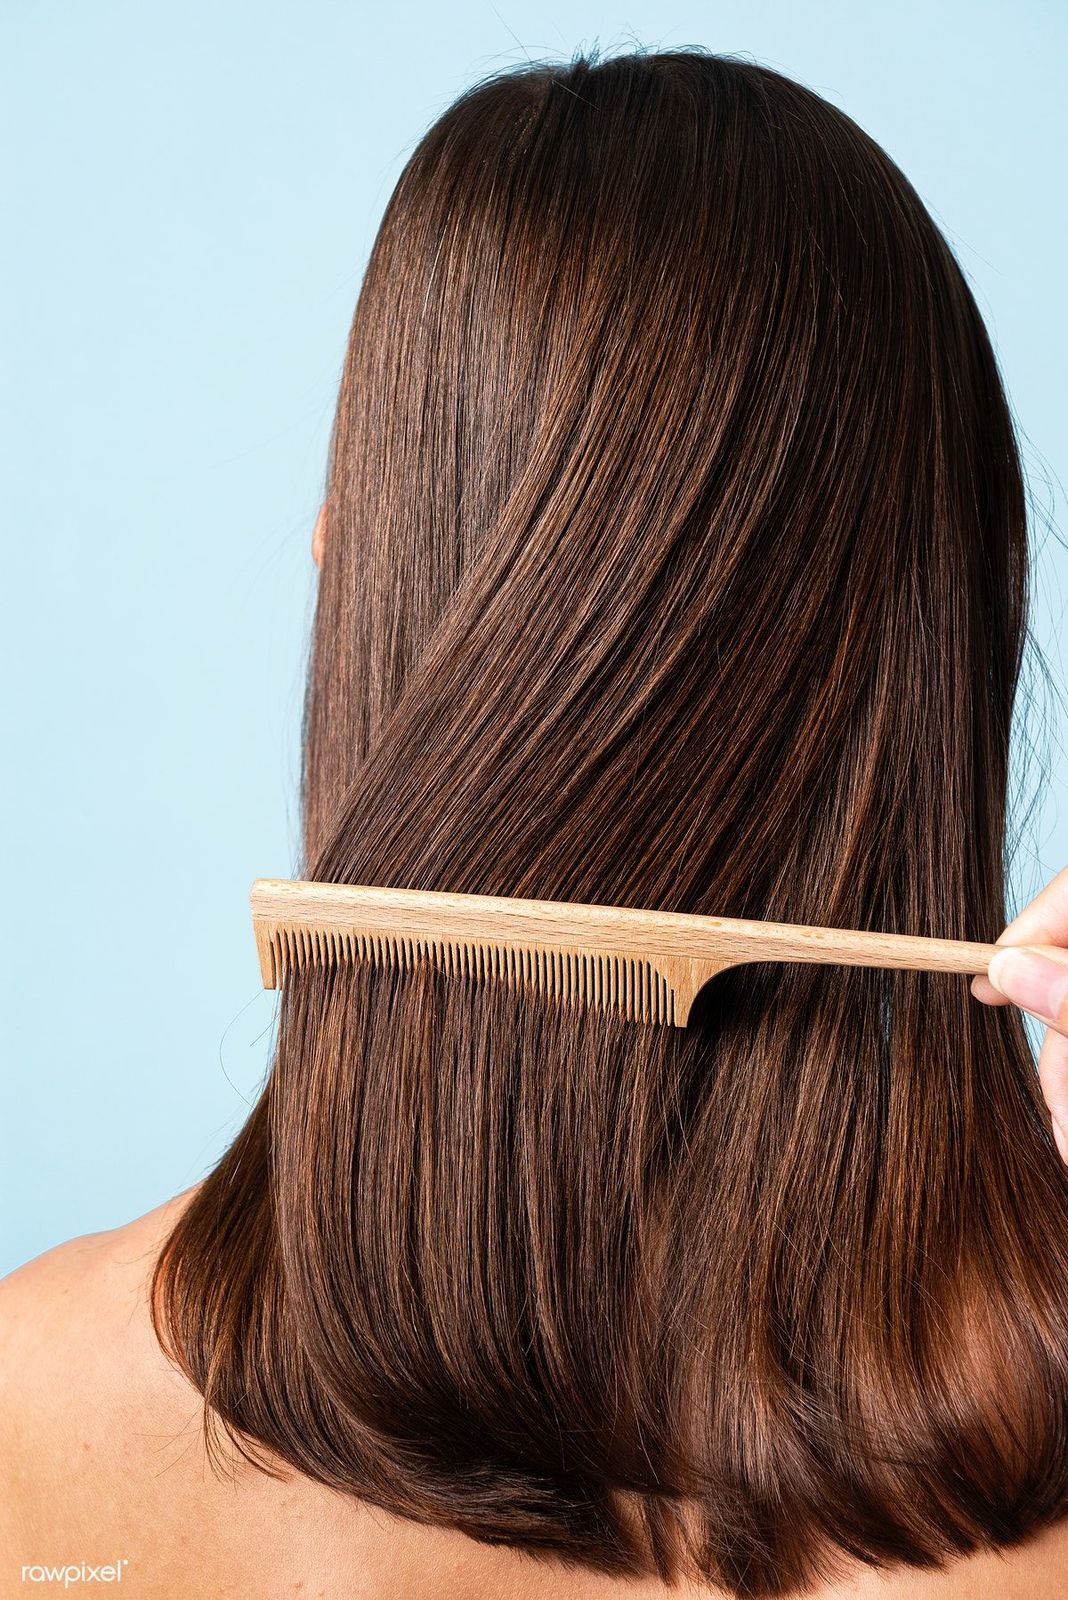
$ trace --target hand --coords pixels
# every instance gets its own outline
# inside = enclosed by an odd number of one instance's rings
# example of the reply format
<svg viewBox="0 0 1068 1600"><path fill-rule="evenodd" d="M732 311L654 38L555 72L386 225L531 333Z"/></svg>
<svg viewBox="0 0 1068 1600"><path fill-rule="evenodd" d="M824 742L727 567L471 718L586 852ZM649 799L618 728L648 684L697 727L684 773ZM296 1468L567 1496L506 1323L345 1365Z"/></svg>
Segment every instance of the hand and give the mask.
<svg viewBox="0 0 1068 1600"><path fill-rule="evenodd" d="M997 943L1005 948L992 958L988 975L974 978L971 990L978 1000L991 1005L1013 1002L1048 1024L1039 1059L1039 1072L1043 1095L1052 1117L1053 1133L1062 1158L1068 1164L1068 867L1003 931Z"/></svg>

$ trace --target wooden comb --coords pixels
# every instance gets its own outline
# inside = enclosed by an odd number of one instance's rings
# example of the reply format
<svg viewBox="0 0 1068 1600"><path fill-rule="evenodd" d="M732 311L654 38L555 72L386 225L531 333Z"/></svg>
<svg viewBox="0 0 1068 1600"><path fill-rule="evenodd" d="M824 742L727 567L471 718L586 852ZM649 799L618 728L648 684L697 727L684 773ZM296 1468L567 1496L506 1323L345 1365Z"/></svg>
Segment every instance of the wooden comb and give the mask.
<svg viewBox="0 0 1068 1600"><path fill-rule="evenodd" d="M983 974L997 947L991 944L596 905L294 880L258 879L250 891L253 922L264 987L279 987L289 971L358 960L407 969L426 962L451 976L532 986L555 998L618 1012L631 1020L685 1026L698 991L717 974L730 967L763 960Z"/></svg>

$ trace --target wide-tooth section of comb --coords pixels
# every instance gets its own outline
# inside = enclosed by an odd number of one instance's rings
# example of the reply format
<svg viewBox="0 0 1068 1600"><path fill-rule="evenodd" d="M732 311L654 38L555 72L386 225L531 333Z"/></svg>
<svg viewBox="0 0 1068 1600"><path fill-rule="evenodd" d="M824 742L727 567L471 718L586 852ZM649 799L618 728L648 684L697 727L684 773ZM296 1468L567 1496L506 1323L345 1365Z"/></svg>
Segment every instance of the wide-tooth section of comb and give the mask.
<svg viewBox="0 0 1068 1600"><path fill-rule="evenodd" d="M514 988L529 987L557 1001L617 1012L628 1020L670 1025L676 1022L676 995L671 983L650 961L620 953L524 947L516 944L363 933L334 927L278 926L259 929L262 945L269 958L271 987L279 987L288 974L311 967L359 961L406 971L425 963L449 976L480 983L495 981Z"/></svg>

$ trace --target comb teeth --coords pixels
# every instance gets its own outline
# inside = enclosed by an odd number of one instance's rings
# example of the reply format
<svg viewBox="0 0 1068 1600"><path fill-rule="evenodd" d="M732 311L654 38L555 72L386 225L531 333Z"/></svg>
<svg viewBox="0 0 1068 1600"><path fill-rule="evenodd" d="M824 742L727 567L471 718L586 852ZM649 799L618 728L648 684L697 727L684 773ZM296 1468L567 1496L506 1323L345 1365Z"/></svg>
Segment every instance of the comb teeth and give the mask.
<svg viewBox="0 0 1068 1600"><path fill-rule="evenodd" d="M480 983L495 979L513 988L530 987L553 999L617 1013L630 1020L660 1024L676 1024L676 994L669 980L646 959L598 951L535 949L517 944L362 933L337 927L279 926L262 929L263 944L270 958L272 987L279 987L287 975L316 965L329 967L358 960L406 971L425 964L449 976Z"/></svg>
<svg viewBox="0 0 1068 1600"><path fill-rule="evenodd" d="M974 974L987 971L996 947L967 941L696 915L627 907L300 880L256 879L249 898L263 981L276 988L287 974L314 964L326 966L361 960L408 970L420 964L479 983L491 979L530 987L561 1001L596 1006L630 1019L687 1027L699 993L718 973L756 961L802 962Z"/></svg>

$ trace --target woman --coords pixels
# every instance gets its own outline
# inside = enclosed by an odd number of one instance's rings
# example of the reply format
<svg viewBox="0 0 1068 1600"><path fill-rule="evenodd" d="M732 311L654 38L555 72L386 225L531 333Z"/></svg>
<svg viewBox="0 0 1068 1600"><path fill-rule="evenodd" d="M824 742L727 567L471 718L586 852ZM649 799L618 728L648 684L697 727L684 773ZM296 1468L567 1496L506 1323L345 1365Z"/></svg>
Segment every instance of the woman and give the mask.
<svg viewBox="0 0 1068 1600"><path fill-rule="evenodd" d="M124 1558L139 1594L453 1596L1061 1596L1068 1581L1068 1195L1017 1011L978 1005L953 975L762 967L729 972L705 992L686 1031L646 1027L523 992L354 966L304 973L286 987L273 1072L244 1130L204 1184L141 1222L46 1256L7 1286L13 1545L29 1561ZM1027 537L1018 455L989 340L952 254L900 171L846 116L776 73L697 51L512 71L465 94L428 133L405 170L383 220L353 321L316 544L323 562L307 701L302 875L989 939L1005 921L1002 863L1010 721L1025 626ZM1068 940L1062 881L1022 937Z"/></svg>

